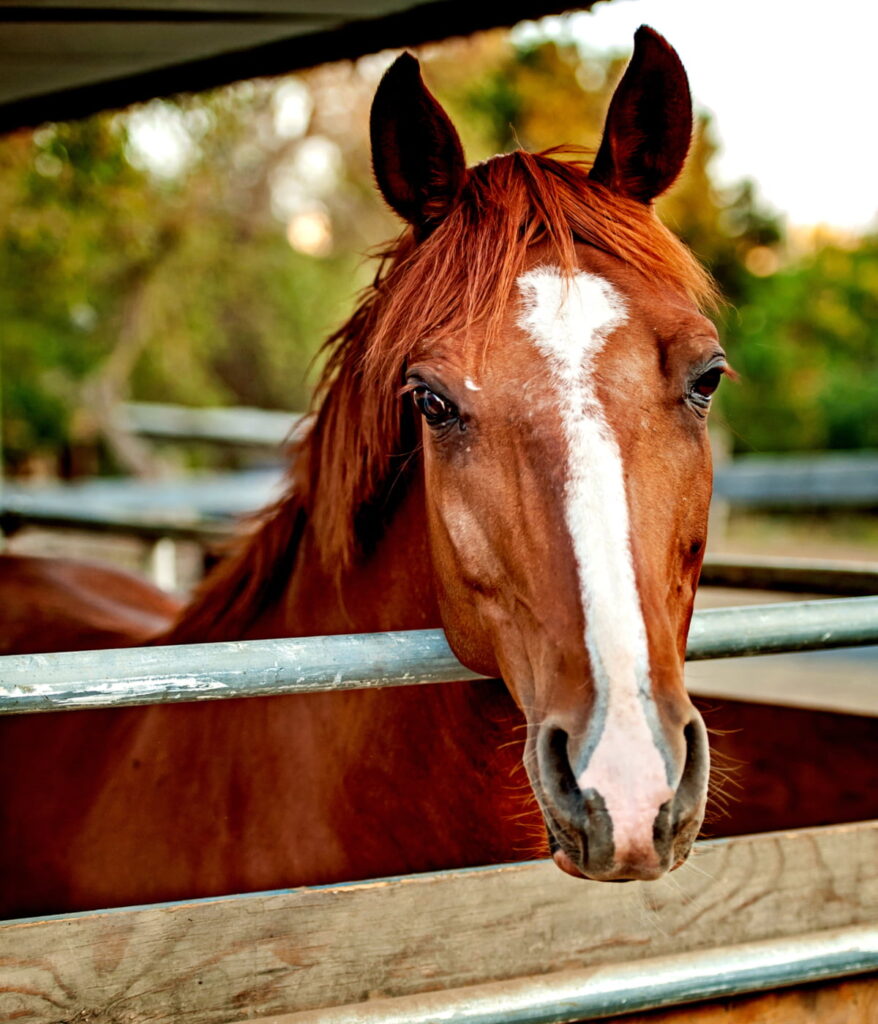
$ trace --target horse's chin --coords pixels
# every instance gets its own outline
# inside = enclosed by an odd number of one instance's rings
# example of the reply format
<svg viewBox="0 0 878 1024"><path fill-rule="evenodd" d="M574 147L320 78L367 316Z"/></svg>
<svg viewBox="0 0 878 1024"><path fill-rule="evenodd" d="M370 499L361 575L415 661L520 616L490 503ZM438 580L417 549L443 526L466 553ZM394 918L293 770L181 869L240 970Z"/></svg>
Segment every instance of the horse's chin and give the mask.
<svg viewBox="0 0 878 1024"><path fill-rule="evenodd" d="M574 878L595 881L618 883L633 881L636 878L623 875L618 877L606 876L596 879L582 871L564 851L560 849L554 852L552 856L555 864L563 871ZM638 876L639 880L653 880L661 876L665 873L662 868L656 872ZM674 865L673 870L680 865Z"/></svg>

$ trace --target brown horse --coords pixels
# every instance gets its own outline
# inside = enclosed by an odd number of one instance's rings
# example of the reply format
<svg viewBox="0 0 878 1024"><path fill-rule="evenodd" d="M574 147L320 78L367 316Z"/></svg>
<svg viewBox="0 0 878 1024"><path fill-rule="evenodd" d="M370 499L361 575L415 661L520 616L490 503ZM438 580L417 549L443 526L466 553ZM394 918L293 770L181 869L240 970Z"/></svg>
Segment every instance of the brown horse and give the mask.
<svg viewBox="0 0 878 1024"><path fill-rule="evenodd" d="M410 227L386 253L376 281L350 320L334 337L312 429L295 454L288 493L217 567L173 626L152 642L170 643L443 626L463 663L504 681L6 719L2 724L3 807L0 884L6 914L125 904L544 856L547 843L559 866L574 875L603 880L654 879L685 860L703 817L709 763L704 726L683 689L683 655L705 540L711 474L705 417L725 366L714 328L698 309L713 298L710 280L689 253L655 218L650 202L676 180L691 140L691 107L685 72L670 45L642 27L593 163L516 151L467 170L457 134L408 55L398 58L379 86L372 112L373 161L379 189Z"/></svg>

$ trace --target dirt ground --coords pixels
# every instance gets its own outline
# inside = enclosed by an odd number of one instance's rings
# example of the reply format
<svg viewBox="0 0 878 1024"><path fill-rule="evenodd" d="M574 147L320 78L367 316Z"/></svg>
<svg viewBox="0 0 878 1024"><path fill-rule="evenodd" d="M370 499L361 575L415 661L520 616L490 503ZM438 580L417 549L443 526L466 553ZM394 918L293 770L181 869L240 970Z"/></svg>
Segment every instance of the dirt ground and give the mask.
<svg viewBox="0 0 878 1024"><path fill-rule="evenodd" d="M724 519L712 518L707 554L721 555L726 554L827 559L878 563L878 514L869 512L855 513L836 512L831 514L735 513Z"/></svg>

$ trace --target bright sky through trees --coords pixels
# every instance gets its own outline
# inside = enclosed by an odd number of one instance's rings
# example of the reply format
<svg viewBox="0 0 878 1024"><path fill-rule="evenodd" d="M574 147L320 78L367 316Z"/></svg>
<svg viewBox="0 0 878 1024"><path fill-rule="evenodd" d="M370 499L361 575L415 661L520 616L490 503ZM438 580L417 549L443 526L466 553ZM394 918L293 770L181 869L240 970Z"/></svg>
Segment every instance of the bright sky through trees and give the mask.
<svg viewBox="0 0 878 1024"><path fill-rule="evenodd" d="M850 230L878 227L878 133L875 114L878 103L878 62L874 56L878 30L878 4L857 0L617 0L597 4L593 11L541 23L554 38L570 33L587 49L630 51L634 30L644 22L664 34L677 49L687 69L697 104L713 113L723 151L715 166L720 179L728 183L748 176L757 182L761 195L795 225L825 224ZM528 36L531 27L518 30L519 39Z"/></svg>

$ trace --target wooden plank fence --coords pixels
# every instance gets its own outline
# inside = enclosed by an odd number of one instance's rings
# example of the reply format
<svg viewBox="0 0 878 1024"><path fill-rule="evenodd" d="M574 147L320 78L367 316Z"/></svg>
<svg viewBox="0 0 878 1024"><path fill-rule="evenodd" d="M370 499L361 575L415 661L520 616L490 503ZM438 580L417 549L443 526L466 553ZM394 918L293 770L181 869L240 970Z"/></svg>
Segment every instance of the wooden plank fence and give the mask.
<svg viewBox="0 0 878 1024"><path fill-rule="evenodd" d="M878 453L869 451L799 453L755 453L717 460L714 477L716 497L733 505L760 508L878 508ZM302 414L247 408L194 408L156 403L125 403L118 408L118 423L125 429L155 440L186 442L196 441L235 446L278 450L283 443L308 423Z"/></svg>
<svg viewBox="0 0 878 1024"><path fill-rule="evenodd" d="M568 878L546 861L59 917L0 925L0 1020L32 1024L60 1022L222 1024L266 1019L301 1024L308 1022L536 1022L582 1020L721 994L732 985L751 990L878 968L878 821L862 824L700 843L691 864L663 881L610 887Z"/></svg>
<svg viewBox="0 0 878 1024"><path fill-rule="evenodd" d="M119 405L116 412L117 425L122 429L155 440L183 442L200 442L277 451L287 440L292 440L307 421L304 414L246 407L219 407L201 408L159 403L130 402Z"/></svg>

